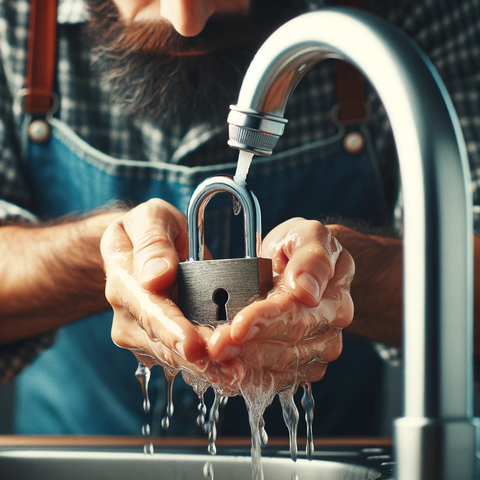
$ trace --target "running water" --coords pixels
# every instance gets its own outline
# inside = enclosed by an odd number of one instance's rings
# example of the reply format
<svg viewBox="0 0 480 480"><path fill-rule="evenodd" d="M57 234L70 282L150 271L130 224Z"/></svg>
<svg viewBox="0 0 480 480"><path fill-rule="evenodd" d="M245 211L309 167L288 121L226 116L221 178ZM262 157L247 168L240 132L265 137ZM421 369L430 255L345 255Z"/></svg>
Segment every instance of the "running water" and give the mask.
<svg viewBox="0 0 480 480"><path fill-rule="evenodd" d="M207 412L207 408L204 401L204 397L202 393L200 396L199 394L198 414L197 418L196 423L199 428L203 429L203 428L205 424L205 416Z"/></svg>
<svg viewBox="0 0 480 480"><path fill-rule="evenodd" d="M240 151L239 150L239 154L236 171L234 176L234 180L236 184L242 185L246 185L246 178L254 155L248 152ZM238 199L234 196L232 196L232 202L233 212L235 216L239 215L241 211L241 204Z"/></svg>
<svg viewBox="0 0 480 480"><path fill-rule="evenodd" d="M289 433L289 444L290 454L293 461L297 461L297 432L299 417L299 413L294 401L294 391L291 389L285 390L279 393L279 397L282 409L283 418Z"/></svg>
<svg viewBox="0 0 480 480"><path fill-rule="evenodd" d="M203 469L203 475L205 479L210 480L214 480L214 467L212 463L212 462L206 462Z"/></svg>
<svg viewBox="0 0 480 480"><path fill-rule="evenodd" d="M248 413L251 432L251 450L252 480L264 480L264 475L261 460L262 434L262 428L264 425L263 415L265 410L272 402L276 393L275 380L271 374L263 375L262 383L255 385L253 382L249 385L242 386L241 391L243 397L245 401ZM263 439L265 444L268 439L265 431L265 435Z"/></svg>
<svg viewBox="0 0 480 480"><path fill-rule="evenodd" d="M297 461L297 433L299 414L294 401L294 394L299 384L295 380L287 389L278 387L285 384L283 379L269 373L258 376L258 372L252 367L250 374L259 381L243 382L238 392L242 395L246 403L251 431L251 446L252 480L265 480L261 460L261 448L267 445L268 439L263 416L266 408L270 405L277 393L279 397L284 420L289 432L290 452L292 460ZM228 401L227 390L223 390L217 386L214 387L214 401L210 410L208 422L204 422L207 410L204 400L204 394L210 385L203 379L196 377L189 372L182 371L182 375L187 383L192 386L199 398L197 424L208 436L208 452L212 455L216 454L217 425L219 418L219 410ZM314 401L311 386L308 382L304 387L304 394L302 400L307 426L307 441L306 454L308 459L312 459L314 450L313 439L313 423ZM178 371L164 365L164 370L167 381L168 393L166 423L168 424L174 410L172 396L173 382ZM150 377L150 371L140 363L136 373L144 391L144 407L148 413L150 405L148 399L148 381ZM206 462L204 469L204 478L213 480L213 464ZM153 453L153 443L144 447L145 453ZM142 431L148 436L150 429L147 423ZM298 480L298 476L294 473L291 480ZM229 395L235 394L231 389Z"/></svg>
<svg viewBox="0 0 480 480"><path fill-rule="evenodd" d="M234 176L234 180L237 184L241 185L245 185L249 169L253 158L253 154L248 152L240 151L239 150L239 154L236 171Z"/></svg>
<svg viewBox="0 0 480 480"><path fill-rule="evenodd" d="M170 423L170 419L173 415L174 411L173 396L173 386L175 378L178 372L171 368L164 366L164 373L167 383L167 399L166 416L162 418L161 424L163 429L166 430L169 428Z"/></svg>
<svg viewBox="0 0 480 480"><path fill-rule="evenodd" d="M304 409L305 413L305 417L307 430L307 436L306 455L307 459L312 460L314 451L313 432L313 424L314 408L315 404L310 383L306 383L304 387L304 394L302 400L302 405Z"/></svg>
<svg viewBox="0 0 480 480"><path fill-rule="evenodd" d="M216 391L214 391L214 401L210 411L209 420L207 424L205 424L205 428L208 433L208 441L209 439L208 452L212 455L216 455L216 447L215 443L217 435L217 425L219 417L219 410L221 403L222 396Z"/></svg>
<svg viewBox="0 0 480 480"><path fill-rule="evenodd" d="M146 366L139 362L135 374L141 385L143 394L143 409L146 415L148 415L150 411L150 403L149 398L148 387L151 375L151 371ZM154 450L153 443L151 442L144 445L144 454L153 454ZM147 421L142 427L142 434L145 436L150 436L150 426Z"/></svg>

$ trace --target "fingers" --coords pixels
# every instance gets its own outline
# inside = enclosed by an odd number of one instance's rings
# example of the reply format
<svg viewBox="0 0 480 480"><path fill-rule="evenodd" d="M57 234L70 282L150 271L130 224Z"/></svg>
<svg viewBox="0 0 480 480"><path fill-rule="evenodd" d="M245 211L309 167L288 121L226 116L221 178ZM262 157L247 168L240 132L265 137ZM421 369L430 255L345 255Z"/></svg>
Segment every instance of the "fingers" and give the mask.
<svg viewBox="0 0 480 480"><path fill-rule="evenodd" d="M318 304L330 280L335 272L335 266L341 252L342 248L329 229L319 222L296 218L288 221L273 230L264 240L264 253L272 258L275 272L284 275L284 286L292 294L294 298L305 306L312 307Z"/></svg>
<svg viewBox="0 0 480 480"><path fill-rule="evenodd" d="M133 274L142 287L152 292L160 292L170 287L176 279L178 259L185 260L188 252L188 243L185 217L176 209L168 203L158 199L152 199L130 211L111 225L105 233L101 243L101 248L105 261L108 275L109 266L116 267L119 263L133 261Z"/></svg>
<svg viewBox="0 0 480 480"><path fill-rule="evenodd" d="M123 269L117 268L114 278L110 278L106 292L107 298L112 305L115 313L112 329L112 338L117 345L133 350L140 347L139 342L145 334L152 343L152 345L157 344L155 350L166 348L189 362L195 362L206 358L206 347L204 339L196 327L184 317L176 305L165 294L153 295L143 290L131 275Z"/></svg>
<svg viewBox="0 0 480 480"><path fill-rule="evenodd" d="M320 305L324 318L328 319L330 325L344 328L349 326L353 319L354 315L354 306L352 298L350 294L350 287L354 274L355 266L350 254L344 249L340 255L336 265L336 271L325 290Z"/></svg>
<svg viewBox="0 0 480 480"><path fill-rule="evenodd" d="M254 365L274 372L297 371L304 366L314 360L325 363L328 363L337 359L341 352L342 348L342 333L340 329L336 328L328 328L323 334L305 342L281 344L281 349L278 342L263 342L255 344L248 344L243 347L242 357Z"/></svg>

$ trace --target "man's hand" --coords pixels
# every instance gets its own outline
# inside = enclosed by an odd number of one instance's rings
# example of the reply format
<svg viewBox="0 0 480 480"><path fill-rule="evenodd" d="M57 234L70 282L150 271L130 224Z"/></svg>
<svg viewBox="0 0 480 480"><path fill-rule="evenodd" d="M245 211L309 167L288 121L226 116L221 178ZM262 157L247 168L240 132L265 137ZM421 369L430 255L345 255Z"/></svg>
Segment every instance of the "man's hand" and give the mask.
<svg viewBox="0 0 480 480"><path fill-rule="evenodd" d="M209 336L208 343L209 357L214 361L225 364L232 363L243 367L244 375L260 374L263 381L278 381L277 389L290 384L317 381L323 377L327 364L338 357L342 348L342 329L351 323L353 316L353 305L349 290L354 271L354 263L348 252L342 248L329 229L318 222L296 218L288 221L275 228L263 241L263 255L272 258L274 272L278 274L275 278L275 286L266 299L259 299L241 311L229 325L220 326Z"/></svg>
<svg viewBox="0 0 480 480"><path fill-rule="evenodd" d="M132 350L138 360L149 366L155 363L166 364L175 368L206 359L206 346L197 326L187 320L171 299L171 291L177 275L178 262L187 259L188 243L185 217L176 209L168 203L158 199L152 199L129 212L110 225L101 240L101 251L104 259L107 276L106 289L106 296L114 311L112 330L112 339L118 346Z"/></svg>
<svg viewBox="0 0 480 480"><path fill-rule="evenodd" d="M353 316L353 304L348 290L354 271L353 261L327 228L318 222L301 219L293 219L277 227L264 239L264 255L273 259L275 286L266 299L258 299L239 313L230 324L215 328L195 325L186 319L171 299L172 287L176 277L178 262L187 258L187 235L185 218L172 206L160 200L151 200L129 212L107 229L101 243L107 274L107 297L114 309L112 337L117 345L132 350L138 360L149 366L158 363L178 369L186 369L207 382L223 388L224 392L237 393L243 384L275 381L277 390L292 384L315 381L323 377L327 363L337 358L342 348L341 328L349 325Z"/></svg>

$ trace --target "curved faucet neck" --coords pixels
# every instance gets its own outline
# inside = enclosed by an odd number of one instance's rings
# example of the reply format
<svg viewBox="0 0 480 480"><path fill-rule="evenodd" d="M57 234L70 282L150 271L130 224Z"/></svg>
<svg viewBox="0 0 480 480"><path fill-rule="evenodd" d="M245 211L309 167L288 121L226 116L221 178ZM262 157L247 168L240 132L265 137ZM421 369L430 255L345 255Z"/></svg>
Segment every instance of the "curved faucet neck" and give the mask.
<svg viewBox="0 0 480 480"><path fill-rule="evenodd" d="M475 444L472 420L473 374L473 227L469 169L464 141L456 114L441 79L427 58L411 40L380 18L357 10L327 9L318 12L305 14L287 23L273 34L259 50L246 74L237 103L229 117L231 146L262 155L270 155L286 123L283 117L286 104L299 81L316 64L325 58L336 58L348 61L358 68L376 89L390 120L399 157L404 203L404 328L405 418L397 422L396 437L399 466L398 478L411 480L446 478L437 474L457 468L456 478L473 478ZM431 444L426 455L416 454L417 462L407 462L405 452L423 448L426 442ZM440 427L442 440L428 441ZM461 446L457 443L459 430L463 437ZM459 451L468 452L467 456L458 455Z"/></svg>

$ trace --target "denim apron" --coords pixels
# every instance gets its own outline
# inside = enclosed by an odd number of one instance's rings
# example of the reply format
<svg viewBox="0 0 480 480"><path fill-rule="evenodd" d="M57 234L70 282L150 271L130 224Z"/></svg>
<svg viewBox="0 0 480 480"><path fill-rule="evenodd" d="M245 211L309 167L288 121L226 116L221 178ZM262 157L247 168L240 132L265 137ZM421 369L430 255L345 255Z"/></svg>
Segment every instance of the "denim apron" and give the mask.
<svg viewBox="0 0 480 480"><path fill-rule="evenodd" d="M114 345L110 337L112 311L108 310L75 321L61 328L57 342L18 377L15 416L16 433L24 434L140 434L145 415L142 409L142 391L134 374L137 364L133 354ZM55 117L51 121L52 137L46 144L29 143L26 172L33 199L33 211L42 219L53 219L66 215L87 212L116 200L137 204L158 196L185 212L192 192L203 179L217 173L234 173L235 163L210 166L192 167L155 162L118 160L93 149ZM352 156L342 149L343 132L337 136L306 145L265 158L254 159L247 182L258 196L263 214L263 228L265 233L283 221L295 216L314 218L333 213L341 216L377 220L382 217L384 208L379 193L378 176L366 149ZM350 356L345 353L329 367L326 378L318 384L316 419L320 426L316 431L323 433L322 425L334 424L327 432L342 434L341 424L349 408L362 413L359 417L370 417L361 410L362 391L372 394L374 378L378 378L379 360L371 360L369 369L370 380L356 371L359 359L374 355L369 345L367 350L353 349ZM210 232L207 241L215 257L242 256L243 239L241 218L231 216L231 199L217 196L207 210L206 227ZM174 392L175 411L168 434L199 434L195 424L197 400L190 387L177 377ZM158 421L165 411L165 383L161 369L156 367L152 370L151 393L153 408L148 420L153 423L153 433L162 434ZM230 433L248 433L247 420L237 421L241 416L234 400L225 413L225 431L230 434L229 425L236 423L239 429ZM371 396L365 400L366 409L373 408ZM328 397L336 389L340 398ZM283 423L277 415L275 424Z"/></svg>

